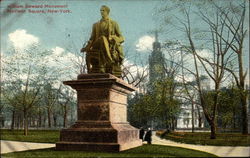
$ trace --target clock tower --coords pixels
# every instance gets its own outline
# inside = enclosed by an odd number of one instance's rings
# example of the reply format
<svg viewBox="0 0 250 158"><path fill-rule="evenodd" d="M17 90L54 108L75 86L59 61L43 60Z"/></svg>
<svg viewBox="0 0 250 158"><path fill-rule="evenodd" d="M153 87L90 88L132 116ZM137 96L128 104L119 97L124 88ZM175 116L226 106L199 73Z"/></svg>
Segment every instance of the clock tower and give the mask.
<svg viewBox="0 0 250 158"><path fill-rule="evenodd" d="M149 83L150 89L153 88L153 83L158 80L161 80L165 78L164 61L164 56L161 50L161 44L158 39L158 33L156 30L155 35L155 42L153 44L153 50L151 54L149 56Z"/></svg>

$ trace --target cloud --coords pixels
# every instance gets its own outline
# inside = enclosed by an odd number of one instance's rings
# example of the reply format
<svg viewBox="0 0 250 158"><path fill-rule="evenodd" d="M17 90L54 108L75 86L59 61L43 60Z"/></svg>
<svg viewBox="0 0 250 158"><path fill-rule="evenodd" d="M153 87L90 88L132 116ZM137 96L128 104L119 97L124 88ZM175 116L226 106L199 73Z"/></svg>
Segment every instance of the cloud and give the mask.
<svg viewBox="0 0 250 158"><path fill-rule="evenodd" d="M211 51L207 49L203 49L201 50L197 50L197 55L198 53L201 57L209 59L212 59L213 55L213 51L212 53Z"/></svg>
<svg viewBox="0 0 250 158"><path fill-rule="evenodd" d="M53 53L53 54L57 55L61 55L65 50L63 48L59 47L56 47L51 49Z"/></svg>
<svg viewBox="0 0 250 158"><path fill-rule="evenodd" d="M148 65L140 65L136 64L129 60L125 60L123 64L124 72L126 74L130 74L127 76L129 80L134 80L130 77L142 76L143 73L143 76L147 76L149 72L148 67Z"/></svg>
<svg viewBox="0 0 250 158"><path fill-rule="evenodd" d="M28 34L26 30L23 29L19 29L13 32L8 35L10 41L13 45L15 48L23 50L24 49L32 44L35 44L39 42L39 38L31 34Z"/></svg>
<svg viewBox="0 0 250 158"><path fill-rule="evenodd" d="M141 39L140 37L136 45L136 50L140 52L144 52L150 50L152 50L152 46L154 41L155 41L155 38L147 35L144 35L146 36L142 36Z"/></svg>
<svg viewBox="0 0 250 158"><path fill-rule="evenodd" d="M61 67L59 68L70 66L68 65L72 65L72 60L75 60L77 57L73 54L71 52L67 52L63 48L57 46L51 49L52 54L51 52L51 54L44 57L44 60L47 64L48 65L52 67ZM66 53L65 54L62 52L66 52Z"/></svg>
<svg viewBox="0 0 250 158"><path fill-rule="evenodd" d="M133 75L136 75L136 73L143 73L144 70L145 72L145 70L148 65L144 66L141 66L137 64L135 64L131 61L130 60L126 60L123 62L123 66L127 68Z"/></svg>
<svg viewBox="0 0 250 158"><path fill-rule="evenodd" d="M183 80L184 78L184 82L191 82L195 80L195 77L193 75L189 74L184 74L183 78L182 76L181 74L180 74L176 76L175 80L179 82L183 82Z"/></svg>

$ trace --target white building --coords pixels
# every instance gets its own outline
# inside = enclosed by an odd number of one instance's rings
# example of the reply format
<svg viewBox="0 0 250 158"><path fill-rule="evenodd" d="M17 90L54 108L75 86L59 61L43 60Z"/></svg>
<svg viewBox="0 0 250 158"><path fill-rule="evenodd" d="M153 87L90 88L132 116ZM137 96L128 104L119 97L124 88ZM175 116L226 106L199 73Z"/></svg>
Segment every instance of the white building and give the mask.
<svg viewBox="0 0 250 158"><path fill-rule="evenodd" d="M194 103L193 106L191 102L185 102L185 99L182 99L183 103L183 104L181 107L181 112L177 120L177 129L191 129L192 127L192 121L193 119L194 127L195 128L204 128L204 122L205 120L202 108L201 106ZM204 90L210 90L210 82L207 78L201 80L201 88ZM193 99L197 101L198 100L197 96L198 96L197 94L196 97ZM193 110L193 118L192 115L192 108Z"/></svg>

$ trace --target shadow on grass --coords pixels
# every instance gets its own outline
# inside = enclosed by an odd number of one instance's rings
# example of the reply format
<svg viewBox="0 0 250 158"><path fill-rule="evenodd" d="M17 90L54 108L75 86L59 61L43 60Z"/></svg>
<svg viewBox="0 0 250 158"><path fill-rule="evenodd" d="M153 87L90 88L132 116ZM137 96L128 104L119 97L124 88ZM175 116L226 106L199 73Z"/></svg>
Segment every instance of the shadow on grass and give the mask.
<svg viewBox="0 0 250 158"><path fill-rule="evenodd" d="M155 145L143 145L143 146L131 149L125 151L109 153L107 152L96 152L74 151L56 151L55 148L42 149L19 152L4 154L3 153L3 157L21 157L23 158L40 157L66 158L91 157L216 157L215 155L208 153L195 150L188 149L176 147L167 146Z"/></svg>

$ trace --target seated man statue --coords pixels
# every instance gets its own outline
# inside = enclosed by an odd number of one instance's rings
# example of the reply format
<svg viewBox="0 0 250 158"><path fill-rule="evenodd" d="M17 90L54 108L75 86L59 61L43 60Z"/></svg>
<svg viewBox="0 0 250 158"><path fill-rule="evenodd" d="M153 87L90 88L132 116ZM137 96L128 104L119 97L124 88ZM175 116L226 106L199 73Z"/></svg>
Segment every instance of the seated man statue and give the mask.
<svg viewBox="0 0 250 158"><path fill-rule="evenodd" d="M121 77L121 65L124 58L123 52L121 44L124 42L124 38L121 33L119 29L119 25L114 21L109 18L109 14L110 10L108 6L103 5L100 10L102 18L102 19L93 25L92 29L92 33L90 38L86 46L87 47L82 48L80 52L86 52L86 60L88 73L110 73L118 77Z"/></svg>

